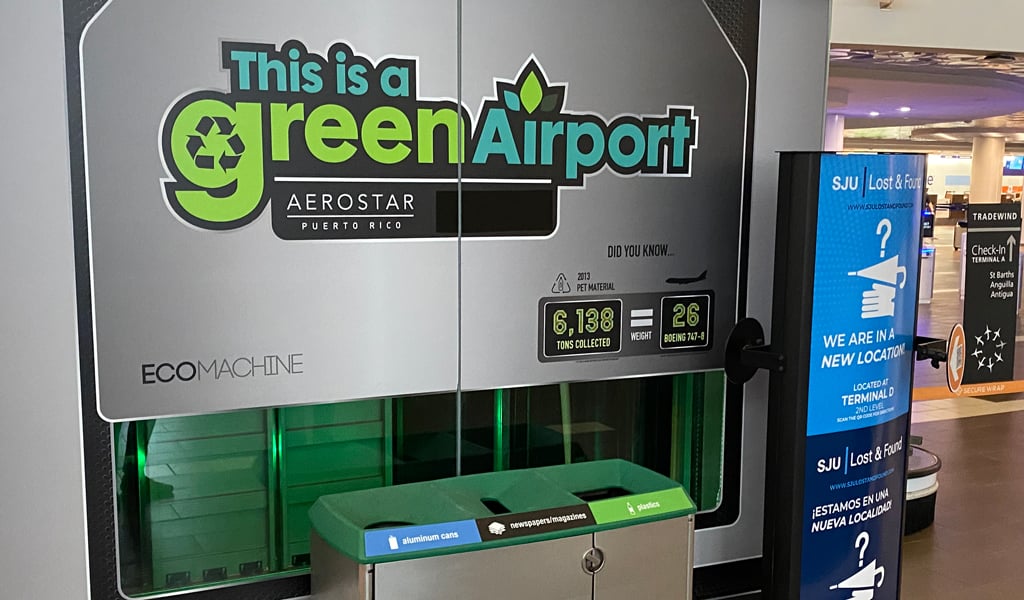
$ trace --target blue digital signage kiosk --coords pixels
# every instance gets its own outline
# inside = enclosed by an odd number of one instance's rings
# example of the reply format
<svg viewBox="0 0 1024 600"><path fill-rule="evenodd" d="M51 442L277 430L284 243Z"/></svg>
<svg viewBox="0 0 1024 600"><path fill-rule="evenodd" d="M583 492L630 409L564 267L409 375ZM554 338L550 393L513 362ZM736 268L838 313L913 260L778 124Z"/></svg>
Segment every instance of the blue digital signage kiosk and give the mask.
<svg viewBox="0 0 1024 600"><path fill-rule="evenodd" d="M773 373L770 388L768 471L765 544L766 597L773 599L856 600L894 600L899 597L900 559L913 366L925 159L922 155L846 155L790 152L782 157L772 338L772 349L786 357L786 371Z"/></svg>

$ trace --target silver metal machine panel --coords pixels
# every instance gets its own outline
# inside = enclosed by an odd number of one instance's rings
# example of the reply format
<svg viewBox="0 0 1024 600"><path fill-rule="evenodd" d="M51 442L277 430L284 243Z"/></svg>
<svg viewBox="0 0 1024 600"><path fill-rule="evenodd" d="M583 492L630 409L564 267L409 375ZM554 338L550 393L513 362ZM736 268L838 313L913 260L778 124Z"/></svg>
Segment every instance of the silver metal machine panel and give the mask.
<svg viewBox="0 0 1024 600"><path fill-rule="evenodd" d="M322 600L374 600L374 566L358 564L334 550L315 532L311 532L310 539L311 563L311 588L320 592L312 597Z"/></svg>
<svg viewBox="0 0 1024 600"><path fill-rule="evenodd" d="M485 597L491 600L615 600L627 599L688 600L692 597L693 537L694 518L690 516L591 534L522 545L373 565L360 565L330 547L314 533L311 547L313 598L317 600L444 600ZM601 558L593 575L584 569L584 557L593 549Z"/></svg>
<svg viewBox="0 0 1024 600"><path fill-rule="evenodd" d="M212 231L184 221L167 202L165 184L174 177L163 126L179 99L199 90L227 93L233 85L222 55L225 41L280 45L294 39L322 58L335 42L347 42L351 50L376 62L392 56L414 57L418 64L409 92L423 98L457 98L457 3L453 0L357 0L305 0L285 3L266 0L110 1L92 21L81 42L97 401L100 416L112 420L204 413L251 407L308 403L455 390L458 370L458 252L456 239L286 240L275 234L272 210L290 199L279 195L248 226ZM351 94L315 99L302 92L275 96L273 101L312 105L322 102L351 105ZM271 139L245 135L241 156L264 149L270 170ZM246 97L229 96L226 102L256 101L268 119L270 98L255 92ZM337 183L334 192L380 191L373 183ZM226 154L227 133L213 129L212 154ZM242 115L227 113L236 133L244 132ZM296 160L292 166L305 174L306 163ZM187 32L186 42L165 32ZM340 165L334 175L354 175Z"/></svg>
<svg viewBox="0 0 1024 600"><path fill-rule="evenodd" d="M12 111L39 115L39 119L11 120L2 151L13 197L35 198L33 202L5 204L4 219L9 225L1 260L10 280L21 282L0 298L8 322L26 325L5 375L6 392L21 401L0 403L0 413L11 426L7 446L18 449L3 466L11 481L32 480L32 486L12 485L5 495L5 528L14 538L34 541L35 552L6 552L0 570L12 596L81 600L89 599L82 477L83 453L76 392L79 377L72 255L67 176L70 166L64 97L62 8L58 0L9 0L1 4L3 21L12 25L0 42L8 55L17 56L31 46L36 60L10 62L11 81L32 81L19 95L10 96ZM828 25L828 3L799 0L762 0L758 102L754 159L749 311L768 325L774 226L777 165L776 149L820 149ZM282 14L302 5L345 11L344 19L302 18L301 28L313 49L338 36L342 24L372 20L362 3L335 0L312 3L250 3L239 13L231 2L175 2L176 14L145 22L188 33L183 60L167 64L154 83L176 78L190 82L174 94L201 87L226 89L227 83L217 65L217 47L198 35L209 25L188 16L200 9L218 12L231 27L223 36L254 36L268 43L280 41L280 28L298 32L299 24ZM760 555L761 500L766 382L748 385L744 424L740 520L735 524L698 532L698 564L711 564ZM353 42L373 55L407 51L410 29L427 21L425 16L405 11L402 18L374 24L375 30L392 34ZM419 77L425 93L449 95L455 67L430 60L433 66ZM144 36L135 23L142 46L132 47L125 60L161 47L169 36ZM141 167L154 178L164 176L158 158L149 155ZM147 125L140 140L155 147L156 127ZM38 457L55 476L40 479L38 462L23 457ZM382 270L376 287L387 289L395 280ZM217 408L205 404L181 406L181 412ZM47 537L36 536L39 522L50 523ZM171 313L160 318L178 327L182 322ZM146 197L160 193L156 184L147 184ZM278 405L292 399L287 393L273 398ZM155 4L118 1L126 8ZM126 114L138 119L141 110L131 106ZM117 334L146 336L145 330ZM454 36L438 36L437 41L454 40ZM211 393L181 394L209 398ZM165 208L160 218L174 219ZM64 564L62 569L50 569L50 563ZM255 223L247 231L268 226ZM110 534L97 528L93 536ZM252 321L253 331L263 323ZM38 561L42 554L54 560ZM242 232L224 237L245 237ZM109 559L96 556L96 564ZM103 297L108 304L118 298Z"/></svg>
<svg viewBox="0 0 1024 600"><path fill-rule="evenodd" d="M595 576L594 600L643 599L665 599L688 600L692 597L693 539L693 516L607 531L594 534L595 546L603 551L605 558L604 566Z"/></svg>
<svg viewBox="0 0 1024 600"><path fill-rule="evenodd" d="M375 591L374 600L451 600L455 598L485 597L489 600L521 600L528 599L591 600L593 578L582 569L582 557L592 546L592 535L585 535L531 544L444 556L375 565L374 580ZM328 596L321 599L318 594L317 600L350 600L342 596Z"/></svg>
<svg viewBox="0 0 1024 600"><path fill-rule="evenodd" d="M463 4L463 96L468 103L494 94L491 81L495 72L514 76L529 57L537 60L551 85L565 87L565 112L599 115L603 121L664 115L675 107L692 107L694 144L686 174L620 174L609 166L584 178L582 184L559 187L557 231L541 239L465 239L462 246L463 388L476 389L706 370L722 367L725 337L735 321L740 221L744 176L748 83L743 66L704 2L689 0L647 0L638 3L615 0L477 0ZM538 312L538 302L589 299L622 299L620 344L617 352L586 354L557 361L538 360L540 341L550 326ZM663 310L662 297L713 291L707 345L668 351L659 344L662 324L672 320L672 312ZM707 278L688 284L673 283L705 273ZM498 29L475 26L486 21L503 23ZM564 274L570 289L557 285Z"/></svg>
<svg viewBox="0 0 1024 600"><path fill-rule="evenodd" d="M109 1L91 21L80 40L92 322L97 409L105 420L124 420L260 407L721 369L725 336L735 319L748 119L748 74L702 0L568 0L480 1L428 0L340 0ZM542 225L459 236L455 213L501 226L528 204L540 207ZM576 300L581 315L561 332L542 305ZM685 315L669 300L678 296L694 307ZM188 31L188 43L158 32Z"/></svg>
<svg viewBox="0 0 1024 600"><path fill-rule="evenodd" d="M746 314L757 319L768 328L771 321L771 296L774 268L774 245L778 192L779 150L821 150L828 65L830 3L798 0L762 0L758 52L753 168ZM697 567L761 557L764 515L765 451L767 429L768 375L763 373L744 386L740 489L729 492L740 495L740 513L737 521L729 525L698 530L695 550Z"/></svg>

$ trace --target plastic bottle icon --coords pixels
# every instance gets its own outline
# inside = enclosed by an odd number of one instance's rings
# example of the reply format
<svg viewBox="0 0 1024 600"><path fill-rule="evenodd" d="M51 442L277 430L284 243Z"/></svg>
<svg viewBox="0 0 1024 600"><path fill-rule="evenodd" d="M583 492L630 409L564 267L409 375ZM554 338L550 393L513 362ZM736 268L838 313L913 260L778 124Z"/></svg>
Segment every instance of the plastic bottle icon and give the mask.
<svg viewBox="0 0 1024 600"><path fill-rule="evenodd" d="M626 506L628 511L631 516L636 516L636 513L637 514L635 509L631 503L627 502Z"/></svg>
<svg viewBox="0 0 1024 600"><path fill-rule="evenodd" d="M394 535L388 536L388 543L391 550L395 551L399 549L399 544L397 539Z"/></svg>

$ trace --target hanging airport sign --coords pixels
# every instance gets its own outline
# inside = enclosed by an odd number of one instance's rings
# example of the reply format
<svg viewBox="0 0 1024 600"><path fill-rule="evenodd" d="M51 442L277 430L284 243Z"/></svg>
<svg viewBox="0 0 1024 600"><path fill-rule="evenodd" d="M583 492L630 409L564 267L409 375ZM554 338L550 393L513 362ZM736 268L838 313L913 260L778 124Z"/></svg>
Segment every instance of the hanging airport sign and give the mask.
<svg viewBox="0 0 1024 600"><path fill-rule="evenodd" d="M964 329L967 351L963 382L967 384L1013 381L1019 286L1020 259L1021 208L1018 204L969 204L968 209L968 229L966 245L961 250L965 255Z"/></svg>
<svg viewBox="0 0 1024 600"><path fill-rule="evenodd" d="M568 40L562 33L593 7L584 0L538 5L545 19L521 3L474 2L459 11L454 0L390 1L331 5L224 2L181 6L116 0L104 4L85 27L79 48L80 68L69 75L81 93L82 192L78 197L79 249L91 320L84 320L98 412L110 421L259 407L720 369L724 352L718 332L736 319L748 117L748 83L744 66L704 3L661 1L615 9ZM160 31L189 31L189 43L148 31L142 23L159 23ZM628 67L642 55L645 69ZM598 43L602 52L579 52Z"/></svg>

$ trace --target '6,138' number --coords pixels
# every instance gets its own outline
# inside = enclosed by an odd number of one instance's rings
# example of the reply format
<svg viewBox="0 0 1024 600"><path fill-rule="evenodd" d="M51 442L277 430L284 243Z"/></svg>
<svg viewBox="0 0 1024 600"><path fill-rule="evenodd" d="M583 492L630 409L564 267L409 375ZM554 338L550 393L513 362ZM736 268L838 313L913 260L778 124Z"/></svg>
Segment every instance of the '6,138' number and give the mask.
<svg viewBox="0 0 1024 600"><path fill-rule="evenodd" d="M595 333L599 330L605 333L609 333L615 328L615 311L610 307L606 307L600 310L592 308L579 308L575 310L576 322L574 327L569 326L567 310L559 309L553 313L552 325L554 333L559 336L567 334L571 337L575 333Z"/></svg>

